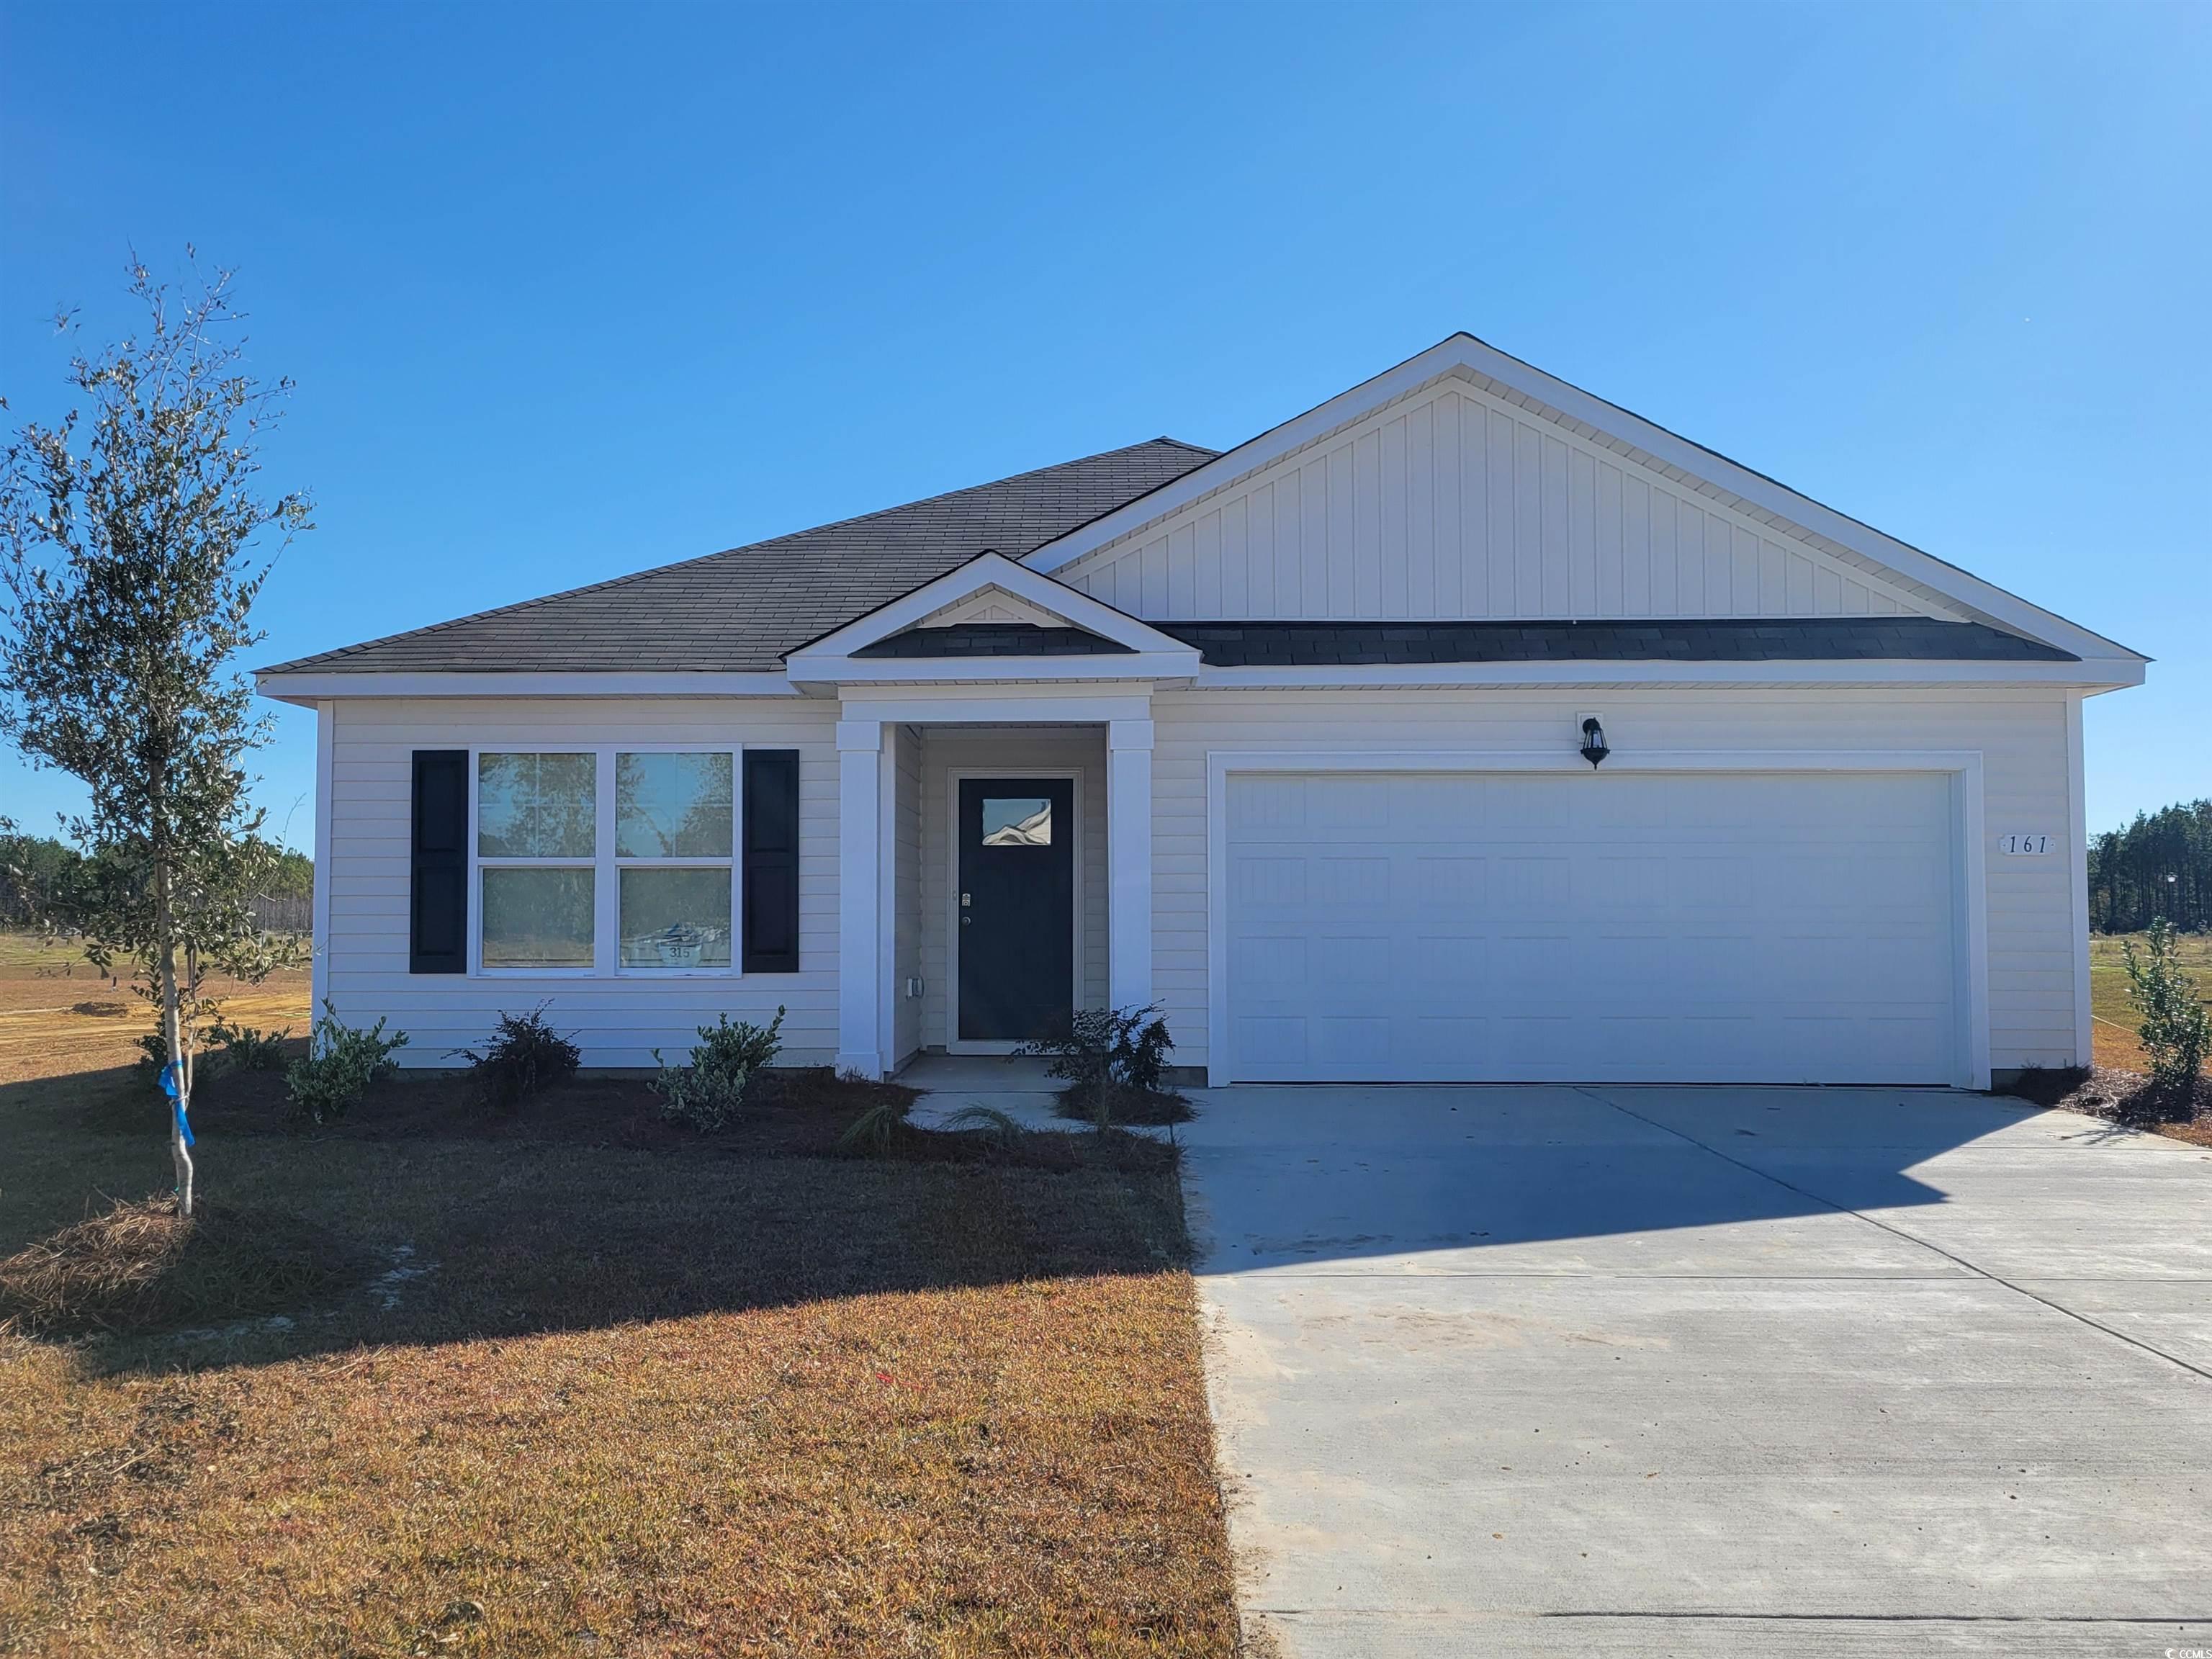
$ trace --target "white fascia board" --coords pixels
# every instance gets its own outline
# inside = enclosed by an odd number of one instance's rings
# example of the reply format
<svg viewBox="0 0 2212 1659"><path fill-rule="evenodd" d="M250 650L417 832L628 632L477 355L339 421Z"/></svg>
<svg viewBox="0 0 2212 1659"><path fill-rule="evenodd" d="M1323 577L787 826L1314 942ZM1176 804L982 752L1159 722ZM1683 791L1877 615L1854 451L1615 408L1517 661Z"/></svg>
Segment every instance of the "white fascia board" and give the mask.
<svg viewBox="0 0 2212 1659"><path fill-rule="evenodd" d="M1072 682L1116 684L1132 681L1191 680L1200 672L1200 656L1194 647L1179 647L1176 650L1036 657L899 658L794 657L790 663L790 678L799 686L892 684L930 686Z"/></svg>
<svg viewBox="0 0 2212 1659"><path fill-rule="evenodd" d="M830 660L842 662L851 653L903 631L949 605L991 586L999 587L1083 629L1139 652L1185 650L1182 643L1119 610L994 552L987 552L940 577L799 648L786 658L794 678L823 678L811 670Z"/></svg>
<svg viewBox="0 0 2212 1659"><path fill-rule="evenodd" d="M257 692L270 699L311 707L319 701L349 698L686 696L690 697L793 696L801 695L783 672L336 672L258 673L255 677Z"/></svg>
<svg viewBox="0 0 2212 1659"><path fill-rule="evenodd" d="M2124 659L2087 662L1936 662L1875 659L1743 662L1683 661L1565 662L1232 667L1202 666L1195 681L1200 689L1321 689L1364 687L1450 687L1704 685L1787 686L2020 685L2092 687L2110 690L2142 683L2144 666L2141 659Z"/></svg>
<svg viewBox="0 0 2212 1659"><path fill-rule="evenodd" d="M2118 664L2147 662L2142 655L2002 590L1465 334L1459 334L1197 467L1180 478L1033 551L1024 561L1031 570L1048 574L1200 499L1449 373L1470 374L1498 385L1838 544L2024 635L2080 655Z"/></svg>

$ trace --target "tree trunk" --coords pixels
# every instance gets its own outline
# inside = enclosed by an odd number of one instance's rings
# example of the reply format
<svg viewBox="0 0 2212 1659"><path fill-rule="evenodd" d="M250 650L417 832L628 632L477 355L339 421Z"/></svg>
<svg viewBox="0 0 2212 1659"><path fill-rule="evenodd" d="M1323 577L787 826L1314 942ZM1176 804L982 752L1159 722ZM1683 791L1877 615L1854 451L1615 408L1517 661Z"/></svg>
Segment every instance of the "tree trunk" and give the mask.
<svg viewBox="0 0 2212 1659"><path fill-rule="evenodd" d="M193 1209L193 1162L184 1138L184 1127L190 1103L190 1076L183 1062L184 1048L169 896L169 875L166 864L157 862L155 870L156 935L161 1003L161 1021L167 1065L178 1091L170 1115L169 1135L180 1213L189 1218Z"/></svg>

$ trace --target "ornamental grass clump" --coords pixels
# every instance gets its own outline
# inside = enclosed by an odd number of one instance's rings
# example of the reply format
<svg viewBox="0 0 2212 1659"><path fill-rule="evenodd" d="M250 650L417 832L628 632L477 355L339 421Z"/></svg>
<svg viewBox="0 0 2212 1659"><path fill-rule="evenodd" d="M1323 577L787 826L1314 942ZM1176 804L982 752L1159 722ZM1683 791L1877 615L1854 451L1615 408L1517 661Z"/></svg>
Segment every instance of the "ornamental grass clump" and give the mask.
<svg viewBox="0 0 2212 1659"><path fill-rule="evenodd" d="M774 1020L766 1029L719 1015L716 1025L697 1027L699 1040L683 1065L665 1062L659 1049L652 1051L659 1069L651 1086L659 1097L662 1116L708 1133L720 1130L742 1107L749 1083L757 1073L771 1064L781 1049L780 1030L787 1011L780 1006Z"/></svg>

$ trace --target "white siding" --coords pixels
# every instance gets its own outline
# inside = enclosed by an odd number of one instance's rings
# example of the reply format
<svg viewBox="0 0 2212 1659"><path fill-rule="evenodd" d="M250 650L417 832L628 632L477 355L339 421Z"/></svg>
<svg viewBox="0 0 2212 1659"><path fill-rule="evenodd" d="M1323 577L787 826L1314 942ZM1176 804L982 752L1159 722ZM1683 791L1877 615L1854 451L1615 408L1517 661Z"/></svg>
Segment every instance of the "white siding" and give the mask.
<svg viewBox="0 0 2212 1659"><path fill-rule="evenodd" d="M1204 1065L1208 1044L1207 763L1208 751L1552 751L1574 746L1579 709L1601 711L1614 751L1979 750L1984 757L1990 1065L2069 1064L2075 1052L2074 926L2067 855L2008 859L1994 854L1995 837L2009 830L2064 834L2069 821L2066 696L2041 690L1426 690L1162 692L1154 697L1155 988L1171 1025L1176 1065Z"/></svg>
<svg viewBox="0 0 2212 1659"><path fill-rule="evenodd" d="M1420 392L1054 572L1060 580L1146 619L1553 619L1798 617L1947 612L1886 590L1878 580L1809 544L1561 426L1456 380Z"/></svg>
<svg viewBox="0 0 2212 1659"><path fill-rule="evenodd" d="M414 1067L455 1065L455 1050L482 1042L497 1015L551 1000L550 1018L576 1035L587 1066L649 1066L652 1048L681 1052L719 1012L763 1024L786 1006L785 1060L794 1064L830 1064L836 1049L837 762L834 746L835 701L809 699L348 700L334 703L329 914L324 927L330 996L349 1022L386 1017L411 1036L398 1059ZM411 750L425 748L629 742L797 747L801 751L800 972L797 974L685 977L644 975L419 975L408 973Z"/></svg>
<svg viewBox="0 0 2212 1659"><path fill-rule="evenodd" d="M1108 997L1108 950L1105 755L1103 727L925 727L922 747L923 795L921 901L921 963L927 989L921 1012L924 1045L941 1047L952 1040L950 966L946 945L951 908L953 771L988 771L1014 777L1030 770L1073 770L1079 774L1078 787L1081 835L1078 877L1080 917L1079 996L1081 1006L1104 1006Z"/></svg>

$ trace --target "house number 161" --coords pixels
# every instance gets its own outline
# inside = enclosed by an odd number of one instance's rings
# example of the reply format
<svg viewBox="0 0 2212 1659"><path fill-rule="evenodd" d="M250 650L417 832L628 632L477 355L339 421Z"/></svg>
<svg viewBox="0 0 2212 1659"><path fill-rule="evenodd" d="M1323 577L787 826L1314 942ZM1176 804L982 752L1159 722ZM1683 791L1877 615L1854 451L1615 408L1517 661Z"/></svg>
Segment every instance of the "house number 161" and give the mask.
<svg viewBox="0 0 2212 1659"><path fill-rule="evenodd" d="M2006 855L2034 855L2050 854L2057 849L2057 838L2045 834L2008 834L1998 838L1998 851Z"/></svg>

